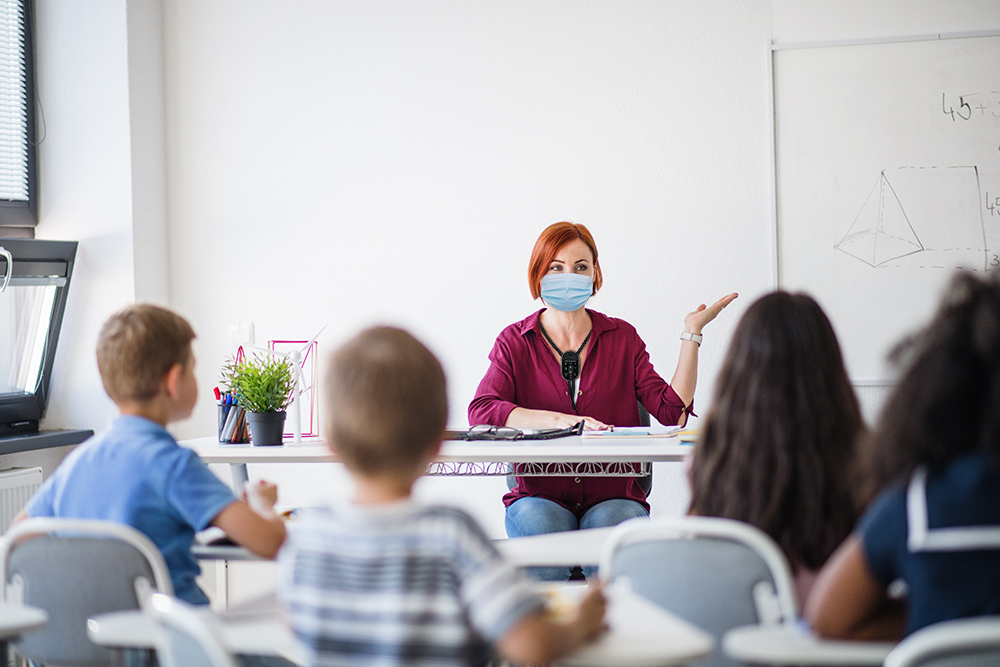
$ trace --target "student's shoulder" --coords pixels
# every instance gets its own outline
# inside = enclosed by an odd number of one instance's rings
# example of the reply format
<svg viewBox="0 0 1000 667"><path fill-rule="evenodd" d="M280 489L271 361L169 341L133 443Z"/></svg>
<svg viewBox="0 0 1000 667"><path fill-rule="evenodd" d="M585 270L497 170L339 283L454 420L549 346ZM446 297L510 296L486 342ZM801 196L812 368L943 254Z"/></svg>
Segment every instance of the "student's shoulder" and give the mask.
<svg viewBox="0 0 1000 667"><path fill-rule="evenodd" d="M414 510L419 515L434 519L451 522L465 526L472 526L478 528L478 524L474 518L464 510L458 507L440 504L431 504L424 506L419 506Z"/></svg>
<svg viewBox="0 0 1000 667"><path fill-rule="evenodd" d="M160 426L136 417L119 416L106 427L100 430L74 449L64 462L72 464L85 461L100 465L109 460L121 465L148 465L149 459L164 455L178 455L174 450L179 447L171 435Z"/></svg>
<svg viewBox="0 0 1000 667"><path fill-rule="evenodd" d="M95 435L85 444L94 443L94 446L105 448L118 448L124 451L147 452L162 450L171 450L179 446L176 440L164 426L150 420L132 415L120 415L104 430Z"/></svg>
<svg viewBox="0 0 1000 667"><path fill-rule="evenodd" d="M886 553L895 551L906 538L907 526L906 503L906 488L904 483L897 482L884 489L876 497L862 514L857 523L856 532L860 537L864 549L870 560L874 559L876 553Z"/></svg>
<svg viewBox="0 0 1000 667"><path fill-rule="evenodd" d="M481 529L473 517L460 508L444 505L423 505L412 501L384 511L375 511L345 505L333 504L298 510L291 524L295 530L303 532L322 531L330 532L351 531L377 532L381 530L388 532L398 532L404 526L406 531L429 532L453 532L457 530L482 533Z"/></svg>
<svg viewBox="0 0 1000 667"><path fill-rule="evenodd" d="M340 508L334 505L323 505L301 508L297 508L293 513L291 518L286 524L289 541L293 538L310 539L316 538L321 540L330 539L335 541L342 540L346 534L354 532L356 526L360 523L357 519L350 516L350 512L344 508Z"/></svg>
<svg viewBox="0 0 1000 667"><path fill-rule="evenodd" d="M862 514L859 523L863 525L867 523L878 523L894 520L901 517L905 519L906 511L906 484L902 481L897 481L883 489L868 506Z"/></svg>
<svg viewBox="0 0 1000 667"><path fill-rule="evenodd" d="M460 508L446 505L429 505L416 510L414 525L424 532L433 532L444 538L451 538L459 545L469 546L476 545L491 545L492 542L478 521L469 514Z"/></svg>

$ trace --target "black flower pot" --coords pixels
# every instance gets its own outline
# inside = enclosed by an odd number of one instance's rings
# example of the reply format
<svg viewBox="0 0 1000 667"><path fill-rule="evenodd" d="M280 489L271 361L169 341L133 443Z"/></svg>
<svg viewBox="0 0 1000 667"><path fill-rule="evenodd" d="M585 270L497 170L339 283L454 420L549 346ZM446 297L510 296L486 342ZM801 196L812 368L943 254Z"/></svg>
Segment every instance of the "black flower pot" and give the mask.
<svg viewBox="0 0 1000 667"><path fill-rule="evenodd" d="M282 445L282 437L286 413L282 412L264 413L246 412L250 430L252 445L257 446L269 446Z"/></svg>

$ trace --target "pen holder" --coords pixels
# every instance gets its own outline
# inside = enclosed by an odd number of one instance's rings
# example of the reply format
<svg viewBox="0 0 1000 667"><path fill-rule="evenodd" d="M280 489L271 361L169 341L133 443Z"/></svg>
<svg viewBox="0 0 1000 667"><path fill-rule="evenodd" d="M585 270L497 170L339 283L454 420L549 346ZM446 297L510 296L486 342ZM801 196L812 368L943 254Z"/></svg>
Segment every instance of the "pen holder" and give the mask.
<svg viewBox="0 0 1000 667"><path fill-rule="evenodd" d="M245 413L243 409L237 405L229 405L219 404L218 409L218 438L220 443L249 443L249 432Z"/></svg>
<svg viewBox="0 0 1000 667"><path fill-rule="evenodd" d="M228 415L228 412L231 406L229 406L222 404L217 404L218 416L218 424L217 428L219 440L221 443L226 420Z"/></svg>

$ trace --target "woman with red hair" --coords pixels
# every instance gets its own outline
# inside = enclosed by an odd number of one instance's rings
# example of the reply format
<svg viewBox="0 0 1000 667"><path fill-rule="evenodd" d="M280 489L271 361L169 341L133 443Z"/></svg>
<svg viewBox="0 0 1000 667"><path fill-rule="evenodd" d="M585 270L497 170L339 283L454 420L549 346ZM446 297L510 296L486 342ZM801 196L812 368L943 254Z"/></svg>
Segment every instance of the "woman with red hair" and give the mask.
<svg viewBox="0 0 1000 667"><path fill-rule="evenodd" d="M600 289L603 280L595 241L586 226L561 221L546 228L536 241L529 264L528 279L533 298L541 297L546 307L502 331L489 356L491 364L468 409L469 423L522 428L568 428L583 420L585 430L640 425L640 405L662 424L683 424L691 411L697 376L697 357L704 327L738 295L733 293L706 307L704 303L685 317L679 362L669 385L654 370L642 340L629 323L585 308L586 301ZM517 477L516 483L504 497L506 526L509 537L609 526L637 516L648 516L649 506L636 477ZM569 571L553 568L537 574L543 578L565 578Z"/></svg>

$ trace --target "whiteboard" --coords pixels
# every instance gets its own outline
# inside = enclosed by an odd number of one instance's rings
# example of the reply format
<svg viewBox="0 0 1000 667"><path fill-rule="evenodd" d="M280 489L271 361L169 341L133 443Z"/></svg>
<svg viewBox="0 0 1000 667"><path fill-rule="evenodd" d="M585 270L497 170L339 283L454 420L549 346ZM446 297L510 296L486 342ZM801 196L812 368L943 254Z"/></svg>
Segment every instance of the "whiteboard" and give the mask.
<svg viewBox="0 0 1000 667"><path fill-rule="evenodd" d="M778 50L774 51L776 205L779 285L784 289L810 292L827 312L840 340L851 380L859 385L892 381L885 357L896 342L931 318L941 292L959 268L985 274L1000 269L1000 36Z"/></svg>

